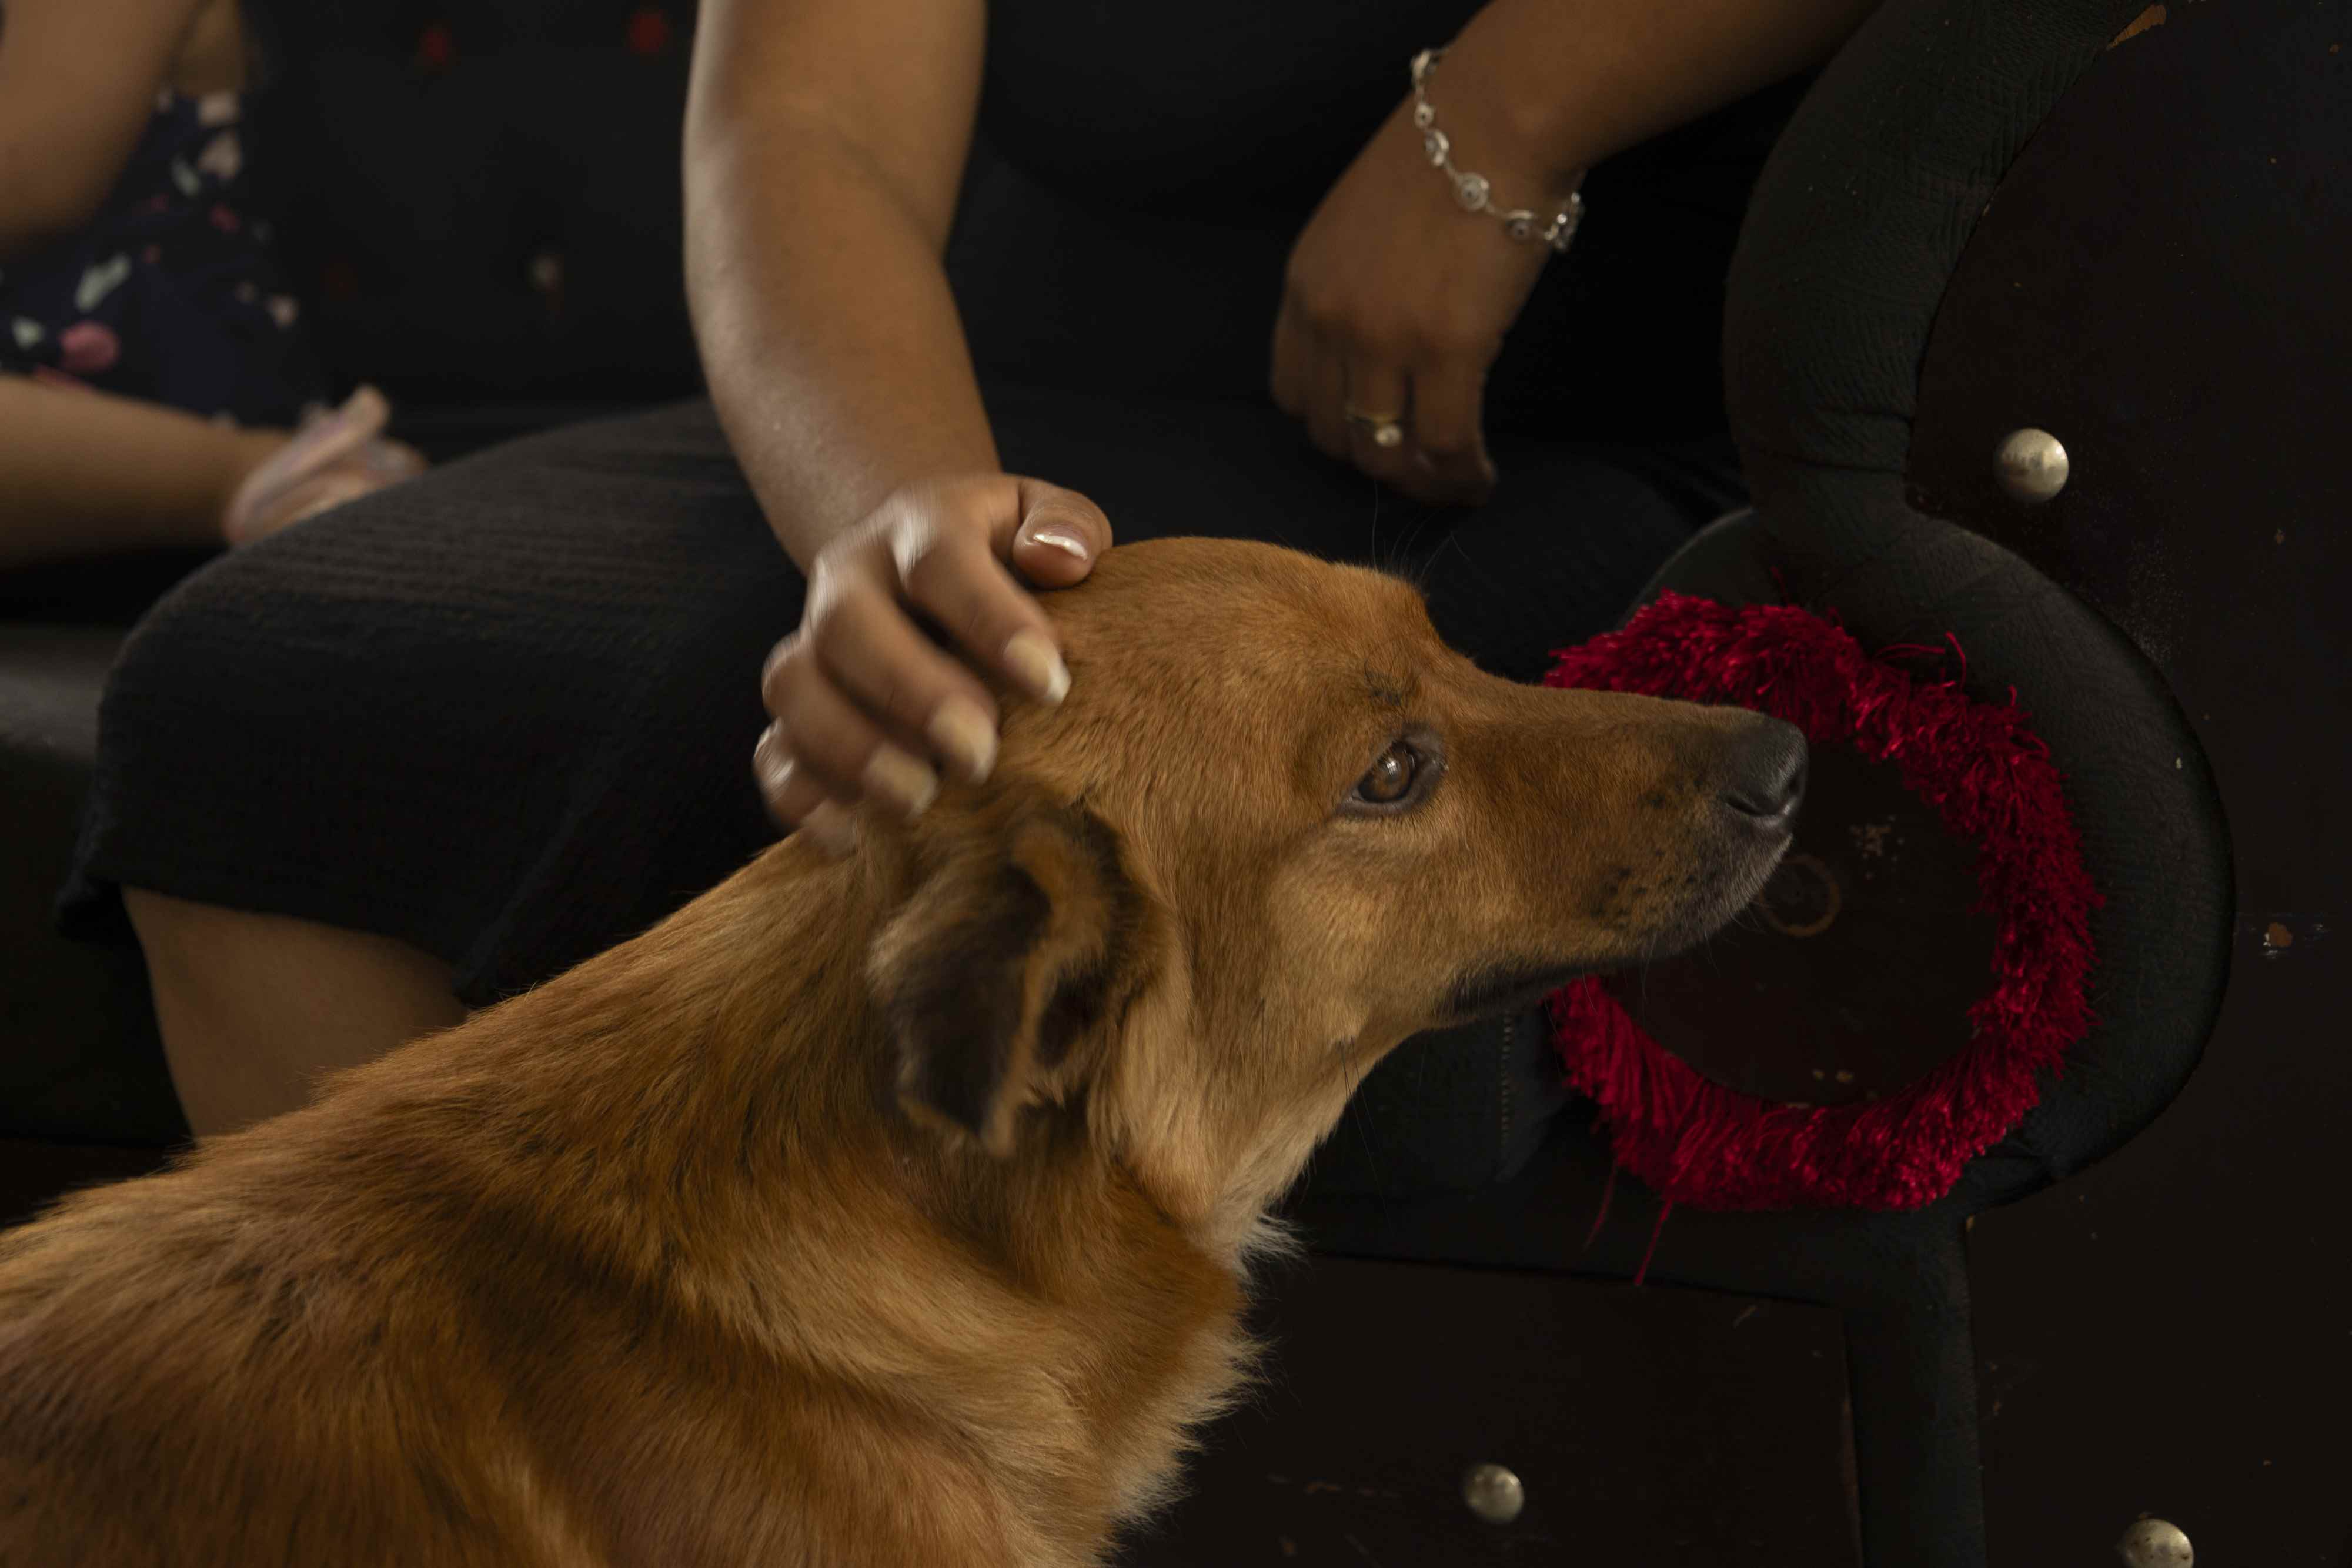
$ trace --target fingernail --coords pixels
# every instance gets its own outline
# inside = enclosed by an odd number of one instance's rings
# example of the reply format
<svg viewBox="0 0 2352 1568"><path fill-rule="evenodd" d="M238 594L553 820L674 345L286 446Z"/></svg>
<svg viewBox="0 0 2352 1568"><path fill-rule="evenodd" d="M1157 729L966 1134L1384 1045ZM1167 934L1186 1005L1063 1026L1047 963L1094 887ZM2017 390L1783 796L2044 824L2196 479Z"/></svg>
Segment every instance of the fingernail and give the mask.
<svg viewBox="0 0 2352 1568"><path fill-rule="evenodd" d="M835 802L828 800L821 802L803 818L799 828L808 832L818 844L837 858L845 856L855 850L856 841L855 822L848 813Z"/></svg>
<svg viewBox="0 0 2352 1568"><path fill-rule="evenodd" d="M940 784L934 769L887 742L877 748L862 773L861 781L867 789L880 794L899 804L909 817L919 815L936 798Z"/></svg>
<svg viewBox="0 0 2352 1568"><path fill-rule="evenodd" d="M1028 536L1034 542L1065 551L1083 562L1090 559L1087 547L1083 539L1069 532L1052 528L1041 528Z"/></svg>
<svg viewBox="0 0 2352 1568"><path fill-rule="evenodd" d="M1041 633L1025 629L1013 635L1003 650L1003 660L1040 699L1050 705L1058 705L1066 695L1070 685L1070 674L1058 651Z"/></svg>
<svg viewBox="0 0 2352 1568"><path fill-rule="evenodd" d="M997 733L987 714L968 697L951 695L940 704L927 726L927 734L934 745L959 762L973 783L984 781L992 768L999 744Z"/></svg>
<svg viewBox="0 0 2352 1568"><path fill-rule="evenodd" d="M772 795L781 793L790 779L793 766L792 759L782 752L777 727L772 725L761 732L755 747L753 761L756 772L766 792Z"/></svg>

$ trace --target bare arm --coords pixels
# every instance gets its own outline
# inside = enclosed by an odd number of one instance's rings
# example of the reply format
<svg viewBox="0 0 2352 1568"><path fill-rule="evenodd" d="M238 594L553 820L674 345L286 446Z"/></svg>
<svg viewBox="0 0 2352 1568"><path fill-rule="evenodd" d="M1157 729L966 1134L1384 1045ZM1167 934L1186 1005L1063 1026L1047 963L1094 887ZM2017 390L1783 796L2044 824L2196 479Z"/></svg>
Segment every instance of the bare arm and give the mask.
<svg viewBox="0 0 2352 1568"><path fill-rule="evenodd" d="M1434 503L1483 502L1496 479L1483 437L1483 382L1548 258L1543 246L1507 241L1490 217L1462 213L1448 184L1427 167L1409 92L1319 207L1292 252L1273 348L1269 389L1278 407L1301 419L1319 449L1401 490ZM1497 204L1553 214L1595 162L1827 58L1879 0L1488 0L1448 46L1430 95L1458 164L1489 177ZM1372 433L1384 421L1396 428L1385 445Z"/></svg>
<svg viewBox="0 0 2352 1568"><path fill-rule="evenodd" d="M688 280L692 314L715 403L781 543L804 570L823 545L912 479L996 470L998 462L940 260L976 114L985 16L982 0L707 0L698 26L685 144Z"/></svg>
<svg viewBox="0 0 2352 1568"><path fill-rule="evenodd" d="M1084 577L1111 539L1108 520L1085 498L1041 481L1003 476L941 261L977 110L984 42L985 0L706 0L696 47L685 152L688 298L715 405L772 530L809 579L803 625L776 646L761 681L772 723L753 755L772 814L842 850L850 842L849 807L875 799L905 814L922 810L939 786L938 763L977 780L992 767L999 711L982 673L1052 703L1069 682L1051 623L1024 585L1065 586ZM947 632L952 653L925 637L914 612Z"/></svg>
<svg viewBox="0 0 2352 1568"><path fill-rule="evenodd" d="M0 19L0 261L16 258L90 222L136 146L199 8L197 0L8 0Z"/></svg>

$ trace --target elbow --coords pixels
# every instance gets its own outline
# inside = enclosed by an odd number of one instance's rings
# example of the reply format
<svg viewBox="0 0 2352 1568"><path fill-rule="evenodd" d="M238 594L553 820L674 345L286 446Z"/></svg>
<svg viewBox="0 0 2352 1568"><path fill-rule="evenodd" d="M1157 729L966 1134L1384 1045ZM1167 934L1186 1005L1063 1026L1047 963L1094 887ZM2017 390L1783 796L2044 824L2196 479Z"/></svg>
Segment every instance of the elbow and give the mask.
<svg viewBox="0 0 2352 1568"><path fill-rule="evenodd" d="M68 171L39 165L36 160L10 156L8 149L0 143L0 264L19 261L84 229L95 220L108 195L108 182L73 178Z"/></svg>

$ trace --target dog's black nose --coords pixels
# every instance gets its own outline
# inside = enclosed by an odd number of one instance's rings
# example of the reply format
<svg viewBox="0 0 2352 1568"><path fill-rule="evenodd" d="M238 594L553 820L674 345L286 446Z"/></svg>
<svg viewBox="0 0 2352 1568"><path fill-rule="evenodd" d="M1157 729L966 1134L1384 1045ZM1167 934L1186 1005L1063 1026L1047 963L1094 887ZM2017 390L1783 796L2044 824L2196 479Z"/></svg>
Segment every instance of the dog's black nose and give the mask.
<svg viewBox="0 0 2352 1568"><path fill-rule="evenodd" d="M1727 807L1764 827L1783 827L1792 821L1803 796L1807 774L1808 747L1802 732L1786 722L1758 716L1757 722L1731 744L1731 753L1719 795Z"/></svg>

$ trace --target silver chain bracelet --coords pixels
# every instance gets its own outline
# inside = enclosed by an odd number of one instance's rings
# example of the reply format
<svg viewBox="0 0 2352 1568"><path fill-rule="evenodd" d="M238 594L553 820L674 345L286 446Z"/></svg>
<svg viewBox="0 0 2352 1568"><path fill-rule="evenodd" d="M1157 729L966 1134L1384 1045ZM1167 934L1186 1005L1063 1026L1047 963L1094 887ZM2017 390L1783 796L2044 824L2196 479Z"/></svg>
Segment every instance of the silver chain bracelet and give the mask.
<svg viewBox="0 0 2352 1568"><path fill-rule="evenodd" d="M1580 193L1571 193L1548 224L1540 224L1535 212L1526 209L1503 209L1493 204L1490 183L1483 174L1460 170L1452 162L1450 139L1435 125L1435 110L1426 96L1426 83L1444 50L1426 47L1412 60L1412 79L1414 97L1413 124L1421 131L1428 161L1450 179L1458 203L1469 213L1494 212L1510 238L1520 241L1541 241L1556 253L1566 253L1583 215L1584 204Z"/></svg>

